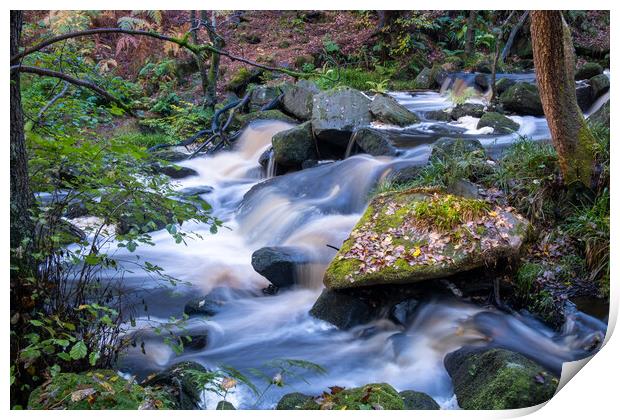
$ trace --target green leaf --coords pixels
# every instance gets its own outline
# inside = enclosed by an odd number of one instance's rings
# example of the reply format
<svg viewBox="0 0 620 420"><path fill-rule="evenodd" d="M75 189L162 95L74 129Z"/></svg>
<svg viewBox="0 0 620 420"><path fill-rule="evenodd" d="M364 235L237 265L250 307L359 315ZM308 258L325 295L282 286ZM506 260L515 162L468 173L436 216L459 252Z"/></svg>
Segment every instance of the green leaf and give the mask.
<svg viewBox="0 0 620 420"><path fill-rule="evenodd" d="M100 353L98 352L91 352L89 355L89 362L91 366L95 366L95 365L97 361L100 357Z"/></svg>
<svg viewBox="0 0 620 420"><path fill-rule="evenodd" d="M84 342L81 340L74 344L70 351L69 355L70 355L71 359L76 360L83 359L81 358L85 357L88 351L86 346Z"/></svg>
<svg viewBox="0 0 620 420"><path fill-rule="evenodd" d="M30 323L35 326L38 327L44 326L43 325L43 323L41 321L37 320L30 320Z"/></svg>

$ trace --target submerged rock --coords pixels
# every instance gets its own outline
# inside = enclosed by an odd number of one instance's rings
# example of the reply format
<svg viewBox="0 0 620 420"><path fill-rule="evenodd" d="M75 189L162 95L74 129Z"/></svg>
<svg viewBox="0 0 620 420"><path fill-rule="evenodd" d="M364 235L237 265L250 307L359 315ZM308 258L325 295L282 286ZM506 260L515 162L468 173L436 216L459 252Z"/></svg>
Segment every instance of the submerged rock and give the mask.
<svg viewBox="0 0 620 420"><path fill-rule="evenodd" d="M480 119L477 126L477 129L480 129L484 127L493 127L493 134L507 134L515 132L519 129L519 124L499 113L495 112L486 112Z"/></svg>
<svg viewBox="0 0 620 420"><path fill-rule="evenodd" d="M399 394L403 401L404 405L404 409L409 410L440 410L440 407L434 399L428 395L424 393L410 390L406 390L399 393Z"/></svg>
<svg viewBox="0 0 620 420"><path fill-rule="evenodd" d="M603 73L603 67L597 63L592 62L588 62L581 66L575 73L575 80L584 80L589 79L595 76Z"/></svg>
<svg viewBox="0 0 620 420"><path fill-rule="evenodd" d="M385 123L398 125L402 127L418 123L420 120L418 116L400 104L393 98L386 94L377 94L373 99L370 105L370 111L372 115L380 121Z"/></svg>
<svg viewBox="0 0 620 420"><path fill-rule="evenodd" d="M286 90L282 100L282 108L288 113L303 121L309 120L312 116L313 98L315 94L319 93L319 90L314 83L303 79L298 81L295 85L289 86Z"/></svg>
<svg viewBox="0 0 620 420"><path fill-rule="evenodd" d="M512 86L499 97L499 101L505 110L516 113L520 115L527 115L540 116L544 115L541 101L537 87L529 83L523 82L518 82Z"/></svg>
<svg viewBox="0 0 620 420"><path fill-rule="evenodd" d="M312 126L314 134L318 139L327 142L343 147L347 146L351 134L357 129L369 125L371 121L370 106L371 100L359 91L349 88L338 88L318 93L313 99Z"/></svg>
<svg viewBox="0 0 620 420"><path fill-rule="evenodd" d="M354 133L352 139L362 151L374 156L394 156L398 155L398 149L392 145L388 135L385 131L369 128L361 128Z"/></svg>
<svg viewBox="0 0 620 420"><path fill-rule="evenodd" d="M295 283L297 275L297 267L310 262L307 256L302 249L294 247L282 246L276 247L264 247L259 249L252 254L252 265L254 270L269 280L274 285L281 288L291 286Z"/></svg>
<svg viewBox="0 0 620 420"><path fill-rule="evenodd" d="M309 314L316 318L330 323L341 329L346 330L358 325L362 325L367 323L374 319L375 314L373 308L364 300L356 296L334 290L324 289L323 291L311 309Z"/></svg>
<svg viewBox="0 0 620 420"><path fill-rule="evenodd" d="M492 265L502 260L516 258L519 253L529 226L528 222L510 208L493 206L482 200L458 197L436 189L419 188L401 192L388 192L375 197L328 267L324 276L324 285L330 289L343 289L374 285L407 284L433 279L444 278L485 266Z"/></svg>
<svg viewBox="0 0 620 420"><path fill-rule="evenodd" d="M461 408L475 410L484 410L491 409L498 410L524 408L540 404L552 398L558 385L558 379L539 365L520 354L500 348L492 349L465 347L446 356L444 364L453 382L455 394Z"/></svg>
<svg viewBox="0 0 620 420"><path fill-rule="evenodd" d="M285 394L278 403L276 407L277 410L317 410L321 407L317 404L313 397L297 392L293 393Z"/></svg>
<svg viewBox="0 0 620 420"><path fill-rule="evenodd" d="M316 146L312 131L312 126L311 122L307 122L290 129L276 133L272 139L272 145L274 153L274 157L277 164L287 166L300 166L304 161L317 158L316 151Z"/></svg>

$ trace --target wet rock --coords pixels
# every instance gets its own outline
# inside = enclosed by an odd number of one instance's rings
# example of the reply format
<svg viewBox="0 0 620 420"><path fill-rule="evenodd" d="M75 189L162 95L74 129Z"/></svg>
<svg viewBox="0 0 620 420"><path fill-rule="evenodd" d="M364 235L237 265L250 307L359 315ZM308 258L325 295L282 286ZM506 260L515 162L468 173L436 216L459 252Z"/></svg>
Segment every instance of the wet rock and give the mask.
<svg viewBox="0 0 620 420"><path fill-rule="evenodd" d="M588 120L594 123L603 125L609 128L610 126L610 101L608 101L603 105L595 112L589 116Z"/></svg>
<svg viewBox="0 0 620 420"><path fill-rule="evenodd" d="M592 96L595 100L611 89L610 88L610 81L608 77L604 74L600 74L591 78L590 78L589 82L592 87Z"/></svg>
<svg viewBox="0 0 620 420"><path fill-rule="evenodd" d="M480 410L492 409L497 410L524 408L540 404L549 400L553 396L558 384L558 379L539 365L520 354L500 348L490 349L465 347L446 356L444 364L453 382L455 392L460 407L465 409Z"/></svg>
<svg viewBox="0 0 620 420"><path fill-rule="evenodd" d="M493 134L507 134L515 132L519 129L519 124L499 113L495 112L485 112L480 119L477 126L477 129L480 129L484 127L493 127Z"/></svg>
<svg viewBox="0 0 620 420"><path fill-rule="evenodd" d="M206 185L203 186L189 187L181 189L179 192L182 195L188 197L194 197L205 194L209 194L213 191L213 187Z"/></svg>
<svg viewBox="0 0 620 420"><path fill-rule="evenodd" d="M441 65L437 64L432 67L433 68L424 67L417 76L414 81L415 87L418 89L434 89L440 87L443 82L447 76L447 72L443 69Z"/></svg>
<svg viewBox="0 0 620 420"><path fill-rule="evenodd" d="M251 112L247 114L236 114L233 118L233 122L231 123L231 127L233 130L237 130L255 121L264 120L274 120L281 121L297 125L298 121L278 110L268 110L266 111L259 111Z"/></svg>
<svg viewBox="0 0 620 420"><path fill-rule="evenodd" d="M398 125L402 127L418 123L420 120L416 114L410 111L400 104L393 98L386 94L376 94L370 105L370 111L372 115L380 121L385 123Z"/></svg>
<svg viewBox="0 0 620 420"><path fill-rule="evenodd" d="M273 148L269 148L263 152L259 157L258 162L261 167L266 170L268 166L269 161L273 152Z"/></svg>
<svg viewBox="0 0 620 420"><path fill-rule="evenodd" d="M363 152L375 156L394 156L398 155L398 151L392 144L387 133L383 131L370 128L361 128L356 131L353 136L353 141L361 148Z"/></svg>
<svg viewBox="0 0 620 420"><path fill-rule="evenodd" d="M496 83L496 93L498 96L501 95L517 82L516 81L506 78L500 78Z"/></svg>
<svg viewBox="0 0 620 420"><path fill-rule="evenodd" d="M288 87L282 99L282 108L288 113L303 121L309 120L312 116L313 98L315 94L319 93L319 90L314 83L303 79L298 81L295 85Z"/></svg>
<svg viewBox="0 0 620 420"><path fill-rule="evenodd" d="M206 369L201 365L195 362L186 361L175 364L168 368L162 372L158 373L144 381L141 385L146 386L161 386L166 388L173 396L173 404L176 409L191 410L200 408L199 405L201 400L202 388L199 383L195 380L191 371L206 372Z"/></svg>
<svg viewBox="0 0 620 420"><path fill-rule="evenodd" d="M394 171L387 175L387 180L394 184L407 184L413 181L418 178L422 169L422 165L418 166L409 166L401 168L394 169Z"/></svg>
<svg viewBox="0 0 620 420"><path fill-rule="evenodd" d="M449 194L437 189L420 188L399 192L386 192L375 197L324 273L324 284L329 289L346 289L377 285L414 284L425 280L442 279L483 267L503 264L518 257L529 227L528 222L511 208L498 206L490 207L484 200L463 198ZM442 225L443 215L451 212L451 208L470 216L453 219L448 226ZM453 232L462 232L457 237Z"/></svg>
<svg viewBox="0 0 620 420"><path fill-rule="evenodd" d="M347 146L351 134L357 129L369 125L372 117L369 109L371 100L362 93L354 89L348 88L341 88L322 92L314 96L313 100L312 123L313 132L317 139L343 147Z"/></svg>
<svg viewBox="0 0 620 420"><path fill-rule="evenodd" d="M587 111L590 107L594 101L593 90L591 85L589 81L577 81L576 84L576 91L577 103L582 111Z"/></svg>
<svg viewBox="0 0 620 420"><path fill-rule="evenodd" d="M259 249L252 254L252 265L254 270L266 278L273 284L280 288L295 285L297 266L309 263L308 258L302 249L296 247L280 246L278 247L264 247Z"/></svg>
<svg viewBox="0 0 620 420"><path fill-rule="evenodd" d="M192 176L199 176L198 172L193 169L185 167L180 166L162 165L156 163L152 165L153 172L164 174L168 176L173 179L181 179Z"/></svg>
<svg viewBox="0 0 620 420"><path fill-rule="evenodd" d="M233 404L227 401L222 400L217 403L216 410L236 410L236 409Z"/></svg>
<svg viewBox="0 0 620 420"><path fill-rule="evenodd" d="M474 82L475 86L479 88L480 90L485 91L489 88L489 81L486 75L481 73L475 75Z"/></svg>
<svg viewBox="0 0 620 420"><path fill-rule="evenodd" d="M474 118L479 118L483 115L484 111L484 105L480 104L470 103L465 103L463 104L459 104L455 106L452 110L450 114L453 120L457 120L462 117L467 116L476 117Z"/></svg>
<svg viewBox="0 0 620 420"><path fill-rule="evenodd" d="M203 334L201 335L188 335L190 336L185 335L180 337L181 341L183 342L184 349L189 350L200 350L206 347L208 343L208 335Z"/></svg>
<svg viewBox="0 0 620 420"><path fill-rule="evenodd" d="M248 293L241 290L228 288L229 287L216 287L204 296L193 299L187 302L184 308L184 313L188 315L213 316L220 312L227 302L239 298L248 296Z"/></svg>
<svg viewBox="0 0 620 420"><path fill-rule="evenodd" d="M330 323L341 329L346 330L358 325L366 324L374 319L374 312L372 307L364 300L359 297L343 292L325 289L314 304L310 311L310 315L316 318Z"/></svg>
<svg viewBox="0 0 620 420"><path fill-rule="evenodd" d="M272 145L274 153L274 157L277 164L287 166L299 166L305 161L311 159L316 159L316 146L312 131L312 125L309 121L290 129L279 132L272 137Z"/></svg>
<svg viewBox="0 0 620 420"><path fill-rule="evenodd" d="M432 110L434 111L429 111L425 113L425 118L431 120L435 120L440 121L447 122L451 121L451 117L449 112L447 112L444 110Z"/></svg>
<svg viewBox="0 0 620 420"><path fill-rule="evenodd" d="M409 390L398 393L403 401L405 410L438 410L441 408L434 399L425 393Z"/></svg>
<svg viewBox="0 0 620 420"><path fill-rule="evenodd" d="M603 73L603 67L597 63L592 62L588 62L579 68L575 73L575 80L584 80L589 79L595 76Z"/></svg>
<svg viewBox="0 0 620 420"><path fill-rule="evenodd" d="M486 151L478 139L459 139L443 137L433 143L432 149L429 161L436 159L443 159L447 157L456 158L474 153L482 157L486 156Z"/></svg>
<svg viewBox="0 0 620 420"><path fill-rule="evenodd" d="M260 83L264 70L255 68L249 69L241 67L233 76L226 87L227 91L233 92L238 95L241 95L246 89L249 84L254 83Z"/></svg>
<svg viewBox="0 0 620 420"><path fill-rule="evenodd" d="M390 318L400 324L406 326L413 316L420 302L416 299L408 299L393 306L390 312Z"/></svg>
<svg viewBox="0 0 620 420"><path fill-rule="evenodd" d="M179 149L179 148L174 147L172 148L168 148L156 150L152 152L152 156L159 159L169 162L177 162L185 160L189 158L190 154Z"/></svg>
<svg viewBox="0 0 620 420"><path fill-rule="evenodd" d="M259 111L266 105L270 103L280 95L280 89L276 86L258 86L252 90L249 104L249 108L250 112Z"/></svg>
<svg viewBox="0 0 620 420"><path fill-rule="evenodd" d="M297 392L286 394L281 398L276 407L277 410L317 410L320 408L318 402L317 404L313 397Z"/></svg>
<svg viewBox="0 0 620 420"><path fill-rule="evenodd" d="M386 383L375 383L365 385L361 387L346 389L332 395L329 408L333 410L346 409L357 409L392 410L401 410L405 408L404 400L393 387Z"/></svg>
<svg viewBox="0 0 620 420"><path fill-rule="evenodd" d="M520 115L527 115L540 116L544 115L542 105L537 87L531 84L523 82L518 82L512 86L499 97L499 101L505 110L516 113Z"/></svg>

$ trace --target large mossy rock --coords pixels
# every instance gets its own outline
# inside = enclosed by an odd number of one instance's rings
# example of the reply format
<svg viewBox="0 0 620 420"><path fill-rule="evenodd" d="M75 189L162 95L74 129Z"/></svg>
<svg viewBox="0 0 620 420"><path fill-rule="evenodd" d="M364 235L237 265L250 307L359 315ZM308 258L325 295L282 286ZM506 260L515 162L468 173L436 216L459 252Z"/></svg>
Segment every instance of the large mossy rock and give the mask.
<svg viewBox="0 0 620 420"><path fill-rule="evenodd" d="M456 159L474 154L478 157L482 158L486 158L486 151L478 139L458 139L446 137L442 137L434 142L429 160L430 161L441 159L451 158Z"/></svg>
<svg viewBox="0 0 620 420"><path fill-rule="evenodd" d="M321 404L321 409L341 410L345 409L350 410L370 409L381 410L400 410L404 409L404 401L395 389L387 383L375 383L365 385L360 387L345 389L325 397Z"/></svg>
<svg viewBox="0 0 620 420"><path fill-rule="evenodd" d="M418 116L400 104L393 98L386 94L377 94L373 99L370 105L370 111L373 116L380 121L385 123L398 125L402 127L418 123L420 120Z"/></svg>
<svg viewBox="0 0 620 420"><path fill-rule="evenodd" d="M404 409L409 410L439 410L440 408L439 404L431 397L424 393L410 390L406 390L399 393L404 403Z"/></svg>
<svg viewBox="0 0 620 420"><path fill-rule="evenodd" d="M529 83L523 82L518 82L512 86L499 97L499 101L505 110L521 115L527 115L540 116L544 115L541 101L537 87Z"/></svg>
<svg viewBox="0 0 620 420"><path fill-rule="evenodd" d="M316 146L312 131L312 125L310 121L287 130L276 133L272 138L272 145L274 153L274 158L277 164L287 166L300 166L304 161L317 158L316 150Z"/></svg>
<svg viewBox="0 0 620 420"><path fill-rule="evenodd" d="M480 129L484 127L493 127L493 134L508 134L517 131L519 128L519 124L515 122L503 115L499 113L495 112L486 112L480 119L477 126L477 129Z"/></svg>
<svg viewBox="0 0 620 420"><path fill-rule="evenodd" d="M343 147L347 145L352 132L359 128L369 125L372 118L369 107L370 107L371 100L359 91L349 88L339 88L325 91L313 96L312 126L314 135L320 140Z"/></svg>
<svg viewBox="0 0 620 420"><path fill-rule="evenodd" d="M362 151L374 156L394 156L398 155L398 149L393 145L387 132L371 128L361 128L353 134L353 140Z"/></svg>
<svg viewBox="0 0 620 420"><path fill-rule="evenodd" d="M257 250L253 253L251 262L254 270L266 278L273 284L278 287L287 287L295 284L297 269L300 265L309 264L308 256L300 248L284 246L278 246L276 247L264 247Z"/></svg>
<svg viewBox="0 0 620 420"><path fill-rule="evenodd" d="M450 113L450 115L453 120L457 120L462 117L468 116L472 117L479 118L483 115L484 111L484 105L480 104L472 103L462 103L464 104L459 104L454 107Z"/></svg>
<svg viewBox="0 0 620 420"><path fill-rule="evenodd" d="M55 376L52 380L37 388L30 395L27 409L36 409L98 410L111 409L134 410L147 408L156 409L167 409L171 408L169 401L170 397L165 391L157 389L148 389L135 383L131 383L120 376L117 372L110 370L95 370L77 374L73 373L61 373Z"/></svg>
<svg viewBox="0 0 620 420"><path fill-rule="evenodd" d="M247 114L235 114L231 126L232 130L238 130L255 121L264 120L274 120L281 121L297 125L298 121L291 117L278 110L267 110L265 111L259 111L251 112Z"/></svg>
<svg viewBox="0 0 620 420"><path fill-rule="evenodd" d="M452 379L456 396L461 408L475 410L498 410L524 408L540 404L552 398L558 385L558 379L539 365L520 354L504 349L485 349L466 347L447 355L444 361L445 366Z"/></svg>
<svg viewBox="0 0 620 420"><path fill-rule="evenodd" d="M598 98L608 91L609 91L610 87L610 81L608 77L602 73L591 78L589 82L592 88L592 95L594 99Z"/></svg>
<svg viewBox="0 0 620 420"><path fill-rule="evenodd" d="M440 64L435 64L432 68L424 67L417 76L414 81L415 89L423 89L425 90L438 88L442 83L447 75L447 74Z"/></svg>
<svg viewBox="0 0 620 420"><path fill-rule="evenodd" d="M513 80L506 78L500 78L496 83L495 87L497 95L501 95L517 82Z"/></svg>
<svg viewBox="0 0 620 420"><path fill-rule="evenodd" d="M442 278L493 264L498 261L514 258L518 255L525 238L529 224L511 209L496 205L492 206L483 200L463 198L435 189L418 188L400 192L389 192L378 195L371 202L366 211L338 252L327 269L324 278L324 285L330 289L343 289L374 285L409 284L432 279Z"/></svg>
<svg viewBox="0 0 620 420"><path fill-rule="evenodd" d="M320 407L313 397L297 392L285 394L278 403L276 407L277 410L318 410Z"/></svg>
<svg viewBox="0 0 620 420"><path fill-rule="evenodd" d="M312 116L313 98L315 94L319 93L319 90L315 84L309 81L301 79L295 85L289 86L285 91L282 101L282 108L288 113L303 121L309 120Z"/></svg>
<svg viewBox="0 0 620 420"><path fill-rule="evenodd" d="M264 70L255 68L249 69L244 67L240 67L237 71L232 77L226 87L226 91L233 92L238 95L241 95L251 83L259 83L264 72Z"/></svg>
<svg viewBox="0 0 620 420"><path fill-rule="evenodd" d="M603 69L601 65L597 63L591 62L586 63L576 70L575 75L575 80L584 80L589 79L595 76L603 73Z"/></svg>

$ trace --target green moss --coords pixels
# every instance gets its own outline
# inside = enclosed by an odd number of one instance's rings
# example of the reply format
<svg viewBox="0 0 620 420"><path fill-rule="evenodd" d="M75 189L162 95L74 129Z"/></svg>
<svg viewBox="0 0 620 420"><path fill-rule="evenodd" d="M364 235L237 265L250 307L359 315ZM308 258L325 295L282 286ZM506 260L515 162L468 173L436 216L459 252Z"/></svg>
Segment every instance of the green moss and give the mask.
<svg viewBox="0 0 620 420"><path fill-rule="evenodd" d="M315 401L313 397L297 392L294 393L290 393L283 396L278 403L276 407L277 410L317 410L321 407Z"/></svg>
<svg viewBox="0 0 620 420"><path fill-rule="evenodd" d="M79 374L69 373L62 373L55 376L52 381L36 389L30 394L28 409L48 409L59 408L73 410L98 409L113 409L136 410L144 403L150 403L153 407L166 409L171 407L170 396L161 391L145 388L134 383L130 383L111 370L97 370Z"/></svg>
<svg viewBox="0 0 620 420"><path fill-rule="evenodd" d="M469 199L448 194L435 197L428 200L423 200L415 203L412 207L413 216L421 223L433 226L443 231L448 231L461 224L477 218L490 210L489 204L484 201L475 199Z"/></svg>
<svg viewBox="0 0 620 420"><path fill-rule="evenodd" d="M375 383L356 388L346 389L330 397L333 404L332 409L337 410L377 409L379 405L382 409L389 410L400 410L404 409L404 404L402 399L396 390L388 384L384 383Z"/></svg>

